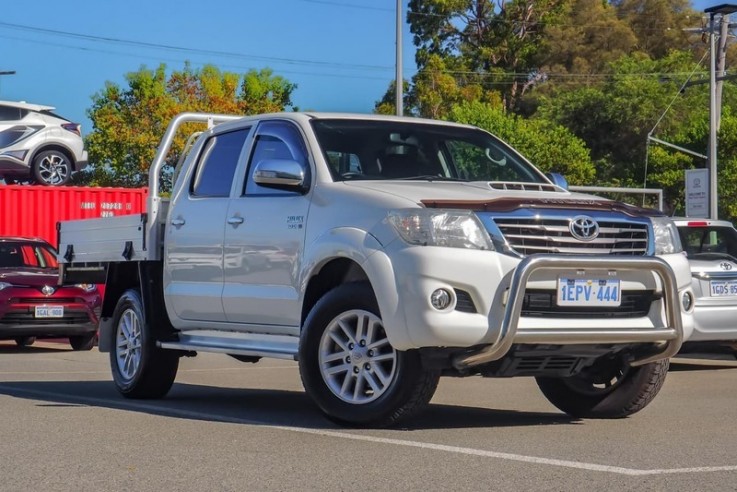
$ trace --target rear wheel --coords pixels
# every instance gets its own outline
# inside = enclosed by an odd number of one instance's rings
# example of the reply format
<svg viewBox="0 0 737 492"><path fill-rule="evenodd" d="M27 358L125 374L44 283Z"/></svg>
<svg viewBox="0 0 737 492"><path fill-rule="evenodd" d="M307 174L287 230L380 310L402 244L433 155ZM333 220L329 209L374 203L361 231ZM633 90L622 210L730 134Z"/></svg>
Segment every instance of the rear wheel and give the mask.
<svg viewBox="0 0 737 492"><path fill-rule="evenodd" d="M117 304L114 314L114 325L112 347L110 358L113 379L119 392L128 398L158 398L163 396L170 390L177 373L179 358L175 352L159 349L156 345L156 341L150 321L146 319L140 294L137 290L130 289L123 294Z"/></svg>
<svg viewBox="0 0 737 492"><path fill-rule="evenodd" d="M95 346L97 335L96 333L86 335L74 336L69 337L69 341L71 346L74 351L89 351Z"/></svg>
<svg viewBox="0 0 737 492"><path fill-rule="evenodd" d="M36 340L36 337L29 336L27 337L19 337L15 338L15 340L16 344L20 347L25 347L30 346L34 344Z"/></svg>
<svg viewBox="0 0 737 492"><path fill-rule="evenodd" d="M48 150L39 153L35 158L32 165L32 172L34 180L39 184L49 186L58 186L63 185L69 181L72 171L72 164L69 158L63 153L57 150Z"/></svg>
<svg viewBox="0 0 737 492"><path fill-rule="evenodd" d="M439 372L424 369L417 353L397 351L389 343L373 292L367 283L352 283L342 285L325 294L312 309L305 323L300 343L299 364L303 385L308 393L327 417L339 423L357 425L387 426L412 416L425 407L433 396L439 380Z"/></svg>
<svg viewBox="0 0 737 492"><path fill-rule="evenodd" d="M575 417L586 418L623 418L638 412L648 405L663 386L669 365L668 359L635 367L627 365L618 358L599 361L575 376L564 378L553 378L537 377L537 383L543 393L551 403L564 412Z"/></svg>

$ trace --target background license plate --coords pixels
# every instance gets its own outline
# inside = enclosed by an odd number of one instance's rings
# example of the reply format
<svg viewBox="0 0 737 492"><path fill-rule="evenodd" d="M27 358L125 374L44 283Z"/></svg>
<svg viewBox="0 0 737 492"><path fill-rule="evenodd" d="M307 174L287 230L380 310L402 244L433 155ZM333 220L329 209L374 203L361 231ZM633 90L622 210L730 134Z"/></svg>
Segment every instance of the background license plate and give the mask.
<svg viewBox="0 0 737 492"><path fill-rule="evenodd" d="M558 278L557 303L558 306L589 306L612 307L620 306L621 300L620 281L617 279L608 279Z"/></svg>
<svg viewBox="0 0 737 492"><path fill-rule="evenodd" d="M64 316L64 306L56 306L52 307L44 306L35 306L35 318L60 318Z"/></svg>
<svg viewBox="0 0 737 492"><path fill-rule="evenodd" d="M737 280L722 281L718 281L712 280L710 283L710 296L737 296Z"/></svg>

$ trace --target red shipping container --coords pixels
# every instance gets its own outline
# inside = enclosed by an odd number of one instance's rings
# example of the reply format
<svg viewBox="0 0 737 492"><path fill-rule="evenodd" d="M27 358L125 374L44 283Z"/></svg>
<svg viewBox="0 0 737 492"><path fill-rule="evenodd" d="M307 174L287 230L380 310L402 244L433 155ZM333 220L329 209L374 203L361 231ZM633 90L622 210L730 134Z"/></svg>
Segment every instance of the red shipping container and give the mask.
<svg viewBox="0 0 737 492"><path fill-rule="evenodd" d="M0 185L0 236L40 237L57 247L57 232L56 225L59 221L145 213L148 188L118 188L65 186L55 187L28 185Z"/></svg>

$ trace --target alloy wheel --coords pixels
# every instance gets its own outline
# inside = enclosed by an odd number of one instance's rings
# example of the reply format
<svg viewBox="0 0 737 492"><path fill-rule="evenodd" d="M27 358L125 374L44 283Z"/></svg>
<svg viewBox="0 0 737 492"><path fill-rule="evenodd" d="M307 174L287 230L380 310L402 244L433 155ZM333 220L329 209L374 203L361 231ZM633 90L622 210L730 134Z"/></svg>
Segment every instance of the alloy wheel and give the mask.
<svg viewBox="0 0 737 492"><path fill-rule="evenodd" d="M322 334L319 349L319 368L324 381L332 393L343 401L353 404L364 404L374 401L386 392L393 382L397 366L397 353L390 344L380 318L370 312L363 310L351 310L343 313L333 319Z"/></svg>
<svg viewBox="0 0 737 492"><path fill-rule="evenodd" d="M122 377L129 381L134 377L137 372L141 362L142 349L141 342L141 333L140 320L133 309L127 309L123 313L118 324L116 335L116 344L115 349L118 368Z"/></svg>

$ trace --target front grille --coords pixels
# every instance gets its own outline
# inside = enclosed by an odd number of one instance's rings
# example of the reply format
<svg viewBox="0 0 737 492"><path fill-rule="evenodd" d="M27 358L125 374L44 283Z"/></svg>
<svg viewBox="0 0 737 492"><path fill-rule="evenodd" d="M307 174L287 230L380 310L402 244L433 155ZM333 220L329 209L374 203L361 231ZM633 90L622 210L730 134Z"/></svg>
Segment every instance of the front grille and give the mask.
<svg viewBox="0 0 737 492"><path fill-rule="evenodd" d="M556 301L556 290L528 289L525 293L521 314L526 317L573 318L632 318L646 316L649 312L652 302L658 298L652 290L638 291L622 291L620 307L582 306L557 306Z"/></svg>
<svg viewBox="0 0 737 492"><path fill-rule="evenodd" d="M599 235L595 239L585 242L573 237L569 228L570 220L566 218L506 217L497 217L494 221L507 241L514 250L523 255L539 253L594 254L608 254L637 256L646 254L648 246L648 225L640 223L599 220Z"/></svg>
<svg viewBox="0 0 737 492"><path fill-rule="evenodd" d="M19 298L10 298L10 304L32 304L36 305L57 304L62 304L83 303L84 301L80 299L71 298L53 297L44 298L38 297L23 297Z"/></svg>

